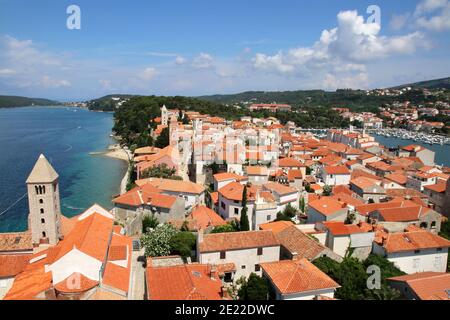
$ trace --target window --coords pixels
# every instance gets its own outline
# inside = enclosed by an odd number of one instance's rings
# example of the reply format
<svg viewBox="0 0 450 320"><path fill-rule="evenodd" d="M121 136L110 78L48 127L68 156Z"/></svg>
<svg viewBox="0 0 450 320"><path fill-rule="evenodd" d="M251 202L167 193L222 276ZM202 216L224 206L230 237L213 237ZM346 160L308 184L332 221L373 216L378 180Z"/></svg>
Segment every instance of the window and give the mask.
<svg viewBox="0 0 450 320"><path fill-rule="evenodd" d="M36 194L39 194L39 190L38 186L35 186L35 190Z"/></svg>
<svg viewBox="0 0 450 320"><path fill-rule="evenodd" d="M234 208L234 213L235 215L239 215L239 209L238 208Z"/></svg>
<svg viewBox="0 0 450 320"><path fill-rule="evenodd" d="M415 254L419 254L420 252L420 250L415 250L414 252Z"/></svg>
<svg viewBox="0 0 450 320"><path fill-rule="evenodd" d="M43 224L45 224L45 219L43 217L41 220L42 225Z"/></svg>
<svg viewBox="0 0 450 320"><path fill-rule="evenodd" d="M436 251L438 252L442 252L443 249L441 248L437 248Z"/></svg>
<svg viewBox="0 0 450 320"><path fill-rule="evenodd" d="M259 264L255 264L255 272L259 272L261 269L260 265Z"/></svg>
<svg viewBox="0 0 450 320"><path fill-rule="evenodd" d="M42 204L43 204L43 199L39 199L39 203Z"/></svg>
<svg viewBox="0 0 450 320"><path fill-rule="evenodd" d="M227 252L224 251L220 252L220 259L226 259L226 253Z"/></svg>
<svg viewBox="0 0 450 320"><path fill-rule="evenodd" d="M42 207L40 210L41 215L42 214L44 213L44 209Z"/></svg>
<svg viewBox="0 0 450 320"><path fill-rule="evenodd" d="M436 229L436 221L432 221L431 225L431 229Z"/></svg>
<svg viewBox="0 0 450 320"><path fill-rule="evenodd" d="M246 268L246 265L242 265L241 268L243 270L247 269Z"/></svg>
<svg viewBox="0 0 450 320"><path fill-rule="evenodd" d="M270 221L271 219L271 215L267 215L267 221Z"/></svg>
<svg viewBox="0 0 450 320"><path fill-rule="evenodd" d="M263 255L263 248L261 247L259 248L257 248L257 255L259 256Z"/></svg>
<svg viewBox="0 0 450 320"><path fill-rule="evenodd" d="M224 202L221 202L221 208L225 210L226 207Z"/></svg>
<svg viewBox="0 0 450 320"><path fill-rule="evenodd" d="M44 232L46 231L42 232L42 237L45 238L46 238L46 232Z"/></svg>

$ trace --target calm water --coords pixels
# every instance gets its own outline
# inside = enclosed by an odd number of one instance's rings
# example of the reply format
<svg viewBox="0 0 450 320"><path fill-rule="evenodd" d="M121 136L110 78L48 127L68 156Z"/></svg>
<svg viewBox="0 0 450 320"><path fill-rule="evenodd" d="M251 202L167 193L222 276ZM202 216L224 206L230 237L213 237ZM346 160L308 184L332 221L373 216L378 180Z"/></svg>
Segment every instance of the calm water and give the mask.
<svg viewBox="0 0 450 320"><path fill-rule="evenodd" d="M412 144L417 144L422 145L426 148L431 150L435 152L435 163L439 165L443 165L449 167L450 165L450 145L444 145L444 146L433 144L435 145L430 145L417 142L413 140L396 138L391 137L387 137L375 135L376 140L381 144L387 147L393 147L404 146Z"/></svg>
<svg viewBox="0 0 450 320"><path fill-rule="evenodd" d="M114 141L109 137L113 123L113 115L109 113L98 113L76 108L36 107L27 107L23 108L0 109L0 214L22 196L26 191L25 181L40 153L44 153L59 175L61 206L63 214L70 217L80 213L94 203L98 203L107 208L111 208L111 196L119 193L119 186L126 169L126 163L120 160L112 159L100 156L88 155L91 152L104 150ZM0 232L25 230L27 226L28 203L26 197L10 210L0 216Z"/></svg>

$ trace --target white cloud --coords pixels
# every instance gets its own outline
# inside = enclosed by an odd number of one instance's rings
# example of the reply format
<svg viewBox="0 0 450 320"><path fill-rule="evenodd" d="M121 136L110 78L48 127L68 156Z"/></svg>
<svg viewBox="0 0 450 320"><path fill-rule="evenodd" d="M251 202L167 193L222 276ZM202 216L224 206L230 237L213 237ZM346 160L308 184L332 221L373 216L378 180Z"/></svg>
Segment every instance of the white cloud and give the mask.
<svg viewBox="0 0 450 320"><path fill-rule="evenodd" d="M260 53L256 54L253 60L255 68L263 70L270 70L286 74L298 72L305 72L305 69L313 69L326 66L332 66L337 64L356 63L360 64L377 59L399 54L407 54L415 52L419 47L423 47L425 43L423 34L416 32L402 36L390 37L379 35L380 29L380 25L376 23L366 23L361 15L360 17L356 11L342 11L337 16L338 24L336 28L323 31L319 40L312 47L301 47L288 50L286 53L281 51L272 56Z"/></svg>
<svg viewBox="0 0 450 320"><path fill-rule="evenodd" d="M419 16L423 14L432 12L437 10L438 9L444 8L448 6L448 0L424 0L418 4L415 11L414 16Z"/></svg>
<svg viewBox="0 0 450 320"><path fill-rule="evenodd" d="M179 55L177 56L176 56L175 60L175 64L180 65L181 65L185 64L187 60L183 57Z"/></svg>
<svg viewBox="0 0 450 320"><path fill-rule="evenodd" d="M415 21L416 26L432 31L439 32L443 31L450 30L450 0L424 0L418 4L414 13Z"/></svg>
<svg viewBox="0 0 450 320"><path fill-rule="evenodd" d="M151 67L148 67L144 69L139 75L140 78L147 81L154 79L158 74L157 70L155 68Z"/></svg>
<svg viewBox="0 0 450 320"><path fill-rule="evenodd" d="M193 59L192 63L192 67L200 69L204 69L211 68L213 65L213 61L214 61L213 57L209 54L201 52L198 56Z"/></svg>
<svg viewBox="0 0 450 320"><path fill-rule="evenodd" d="M323 87L328 90L344 89L351 88L358 88L363 89L369 87L369 81L368 74L363 72L357 74L353 76L345 76L341 77L331 74L327 74L323 82Z"/></svg>
<svg viewBox="0 0 450 320"><path fill-rule="evenodd" d="M0 69L0 76L8 76L16 74L16 71L11 69L6 68L4 69Z"/></svg>
<svg viewBox="0 0 450 320"><path fill-rule="evenodd" d="M395 14L391 17L390 24L390 28L394 30L399 30L406 26L411 15L410 13L407 13L403 14L398 14L400 15Z"/></svg>
<svg viewBox="0 0 450 320"><path fill-rule="evenodd" d="M52 88L69 87L71 86L71 82L67 80L61 79L63 80L53 79L47 75L43 75L40 81L40 83L41 85L46 88Z"/></svg>

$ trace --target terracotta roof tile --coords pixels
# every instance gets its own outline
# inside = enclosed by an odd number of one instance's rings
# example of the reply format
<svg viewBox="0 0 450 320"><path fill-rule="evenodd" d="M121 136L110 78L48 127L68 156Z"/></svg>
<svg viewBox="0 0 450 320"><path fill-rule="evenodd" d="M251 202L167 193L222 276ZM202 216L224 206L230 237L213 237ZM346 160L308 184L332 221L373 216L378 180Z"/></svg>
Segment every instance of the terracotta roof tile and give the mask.
<svg viewBox="0 0 450 320"><path fill-rule="evenodd" d="M423 249L437 248L444 247L450 247L450 241L446 239L427 231L417 231L415 232L393 233L388 234L388 236L384 244L385 249L389 253L418 250Z"/></svg>
<svg viewBox="0 0 450 320"><path fill-rule="evenodd" d="M194 221L197 230L201 229L205 229L212 226L213 227L224 225L226 224L226 221L215 212L209 208L205 206L197 206L191 213L188 218L189 219Z"/></svg>
<svg viewBox="0 0 450 320"><path fill-rule="evenodd" d="M0 233L0 252L17 251L31 251L33 248L31 234L30 230L25 232L7 233Z"/></svg>
<svg viewBox="0 0 450 320"><path fill-rule="evenodd" d="M58 291L64 293L79 293L87 291L93 288L99 284L99 282L94 280L90 279L82 274L78 273L73 273L65 279L55 285L54 288Z"/></svg>
<svg viewBox="0 0 450 320"><path fill-rule="evenodd" d="M322 253L328 249L322 245L318 242L309 236L304 233L295 226L292 226L280 231L276 234L276 237L279 241L283 247L293 254L295 253L297 258L305 258L309 260L312 260L319 256Z"/></svg>
<svg viewBox="0 0 450 320"><path fill-rule="evenodd" d="M281 294L291 294L328 289L334 289L340 287L336 282L306 259L301 259L296 261L288 260L280 261L269 263L262 263L261 266L265 274L267 274L271 281L276 287Z"/></svg>
<svg viewBox="0 0 450 320"><path fill-rule="evenodd" d="M412 274L390 278L387 280L397 282L406 282L407 284L418 297L422 300L450 300L449 296L448 291L450 287L450 273L426 272Z"/></svg>
<svg viewBox="0 0 450 320"><path fill-rule="evenodd" d="M149 265L147 269L147 276L148 300L222 300L222 284L220 279L216 276L211 277L211 266L196 264L189 265L184 265L164 267L154 267Z"/></svg>
<svg viewBox="0 0 450 320"><path fill-rule="evenodd" d="M24 270L26 266L27 266L32 255L28 254L14 255L11 254L3 255L0 254L0 278L5 277L11 277L15 276Z"/></svg>
<svg viewBox="0 0 450 320"><path fill-rule="evenodd" d="M243 249L265 247L278 246L279 242L271 231L247 231L245 232L221 233L204 235L203 242L200 243L199 247L200 253Z"/></svg>
<svg viewBox="0 0 450 320"><path fill-rule="evenodd" d="M338 201L331 197L321 197L321 198L315 201L308 203L308 206L315 209L317 211L326 216L331 215L345 208L345 206Z"/></svg>

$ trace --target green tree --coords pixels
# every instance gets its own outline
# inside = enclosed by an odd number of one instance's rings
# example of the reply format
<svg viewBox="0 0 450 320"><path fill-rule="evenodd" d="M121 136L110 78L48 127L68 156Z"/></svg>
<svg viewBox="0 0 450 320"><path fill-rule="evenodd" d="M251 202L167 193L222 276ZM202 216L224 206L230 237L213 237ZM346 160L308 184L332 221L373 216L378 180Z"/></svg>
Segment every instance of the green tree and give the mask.
<svg viewBox="0 0 450 320"><path fill-rule="evenodd" d="M289 217L285 215L281 212L280 212L276 214L278 215L277 216L275 220L276 221L291 221L293 220Z"/></svg>
<svg viewBox="0 0 450 320"><path fill-rule="evenodd" d="M171 250L170 241L177 231L172 225L168 224L163 224L158 226L154 229L148 231L141 236L141 242L145 249L145 255L148 257L153 257L166 256L170 254Z"/></svg>
<svg viewBox="0 0 450 320"><path fill-rule="evenodd" d="M250 230L249 221L247 213L248 208L247 207L247 186L244 186L242 197L242 207L240 218L240 231L248 231Z"/></svg>
<svg viewBox="0 0 450 320"><path fill-rule="evenodd" d="M297 210L290 204L289 203L283 211L283 215L284 215L290 218L294 218L297 214Z"/></svg>
<svg viewBox="0 0 450 320"><path fill-rule="evenodd" d="M390 300L399 298L398 292L390 289L387 282L387 278L404 274L385 258L377 255L370 255L363 263L358 260L347 256L341 263L339 263L327 257L322 257L316 260L312 263L315 265L339 284L342 286L336 290L336 298L344 300L379 299L383 299ZM367 289L367 280L369 275L366 271L371 264L380 267L381 275L381 288L374 290Z"/></svg>
<svg viewBox="0 0 450 320"><path fill-rule="evenodd" d="M332 192L332 186L326 185L323 188L323 196L330 196Z"/></svg>
<svg viewBox="0 0 450 320"><path fill-rule="evenodd" d="M304 197L301 197L299 201L299 207L302 213L305 213L305 201Z"/></svg>
<svg viewBox="0 0 450 320"><path fill-rule="evenodd" d="M175 175L176 171L176 169L167 166L167 164L163 163L162 164L148 168L143 172L141 177L142 179L152 177L168 179L177 180L182 180L182 178L178 176Z"/></svg>
<svg viewBox="0 0 450 320"><path fill-rule="evenodd" d="M231 222L224 225L215 227L211 232L212 233L224 233L235 232L239 231L239 225L234 221Z"/></svg>
<svg viewBox="0 0 450 320"><path fill-rule="evenodd" d="M153 229L157 227L159 223L156 217L153 216L155 215L144 215L142 222L142 229L143 233L147 232L149 229Z"/></svg>
<svg viewBox="0 0 450 320"><path fill-rule="evenodd" d="M260 277L254 273L251 273L248 280L244 281L238 291L239 300L268 300L269 294L269 287L266 279Z"/></svg>
<svg viewBox="0 0 450 320"><path fill-rule="evenodd" d="M192 252L195 248L196 244L196 238L194 234L190 232L184 231L176 233L171 239L170 242L171 254L178 255L179 255L186 258L191 256Z"/></svg>
<svg viewBox="0 0 450 320"><path fill-rule="evenodd" d="M164 128L161 132L161 133L157 138L155 144L156 147L160 148L164 148L168 146L170 142L169 134L170 134L169 128Z"/></svg>

